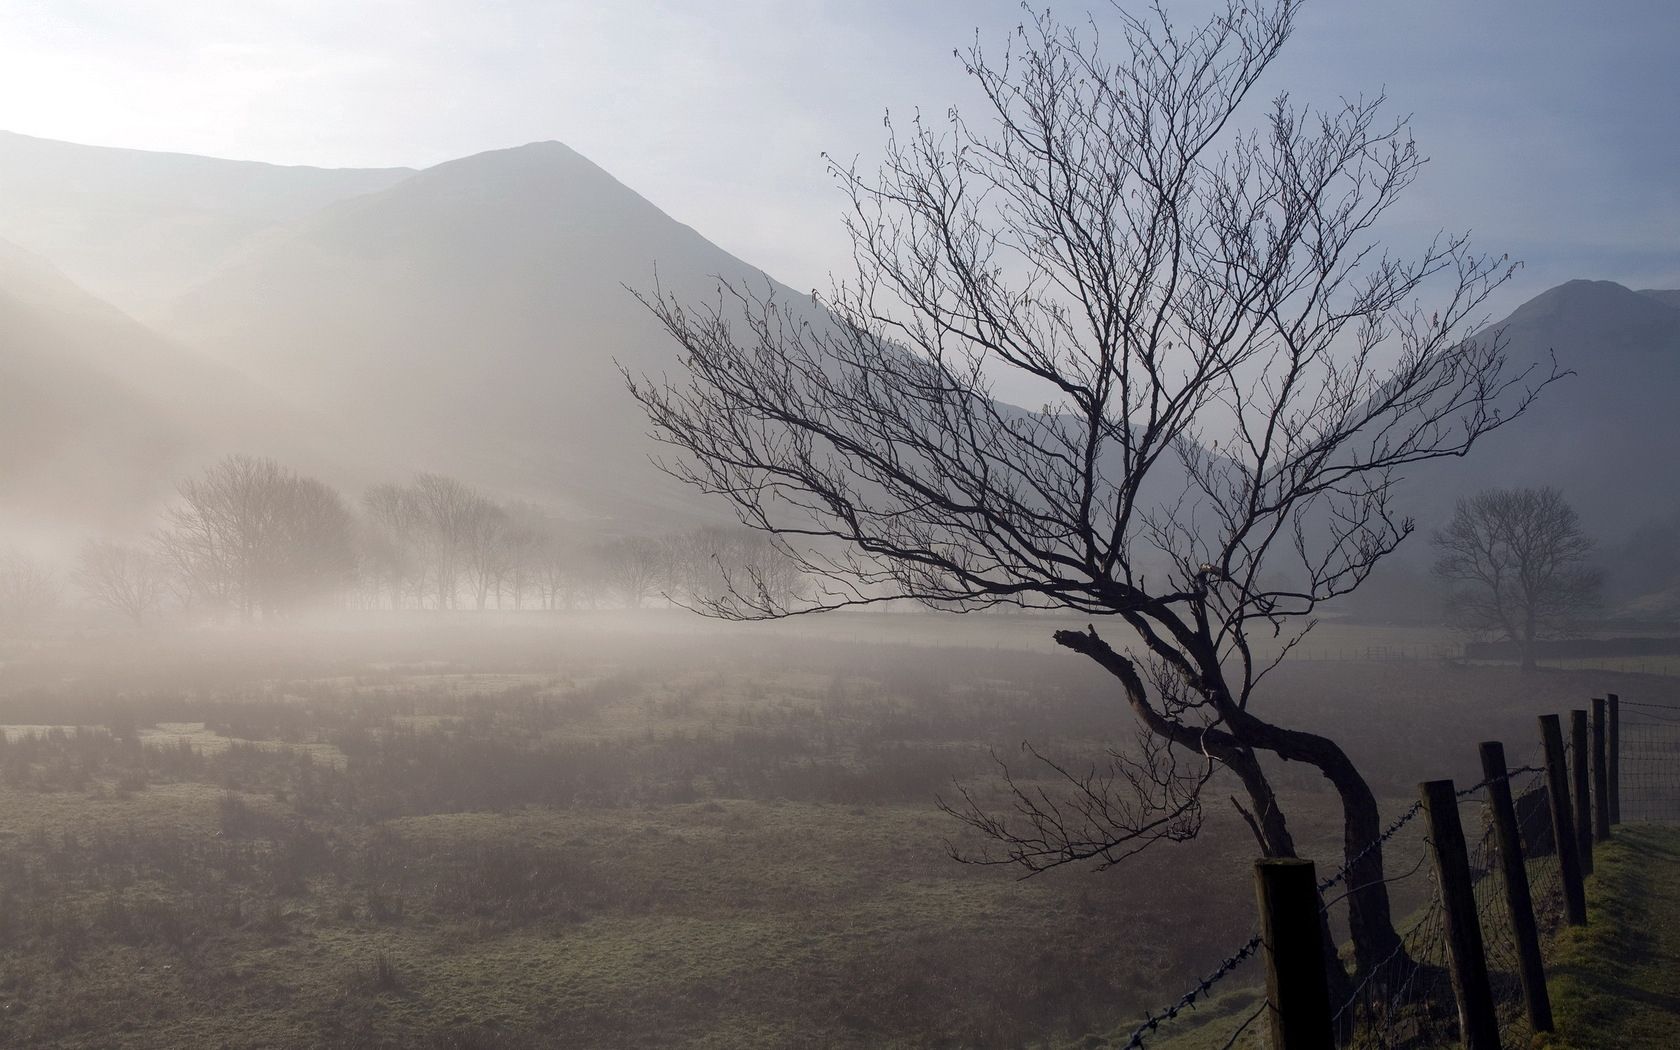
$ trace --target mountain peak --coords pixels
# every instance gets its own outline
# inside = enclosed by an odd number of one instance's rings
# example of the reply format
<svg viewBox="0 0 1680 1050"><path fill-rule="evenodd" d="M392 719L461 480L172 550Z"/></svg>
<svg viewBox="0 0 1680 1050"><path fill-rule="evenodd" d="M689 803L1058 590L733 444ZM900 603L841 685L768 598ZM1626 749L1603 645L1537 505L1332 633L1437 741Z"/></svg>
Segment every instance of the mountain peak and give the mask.
<svg viewBox="0 0 1680 1050"><path fill-rule="evenodd" d="M1680 311L1653 295L1635 292L1613 281L1574 279L1539 294L1513 312L1505 322L1505 328L1544 330L1559 344L1572 343L1584 348L1609 350L1620 347L1650 351L1672 348L1680 338Z"/></svg>
<svg viewBox="0 0 1680 1050"><path fill-rule="evenodd" d="M593 186L619 193L634 193L602 168L562 142L544 140L513 147L490 150L440 163L424 170L408 182L409 186L422 188L446 185L493 184L504 190L521 185L541 187L550 192L561 185Z"/></svg>

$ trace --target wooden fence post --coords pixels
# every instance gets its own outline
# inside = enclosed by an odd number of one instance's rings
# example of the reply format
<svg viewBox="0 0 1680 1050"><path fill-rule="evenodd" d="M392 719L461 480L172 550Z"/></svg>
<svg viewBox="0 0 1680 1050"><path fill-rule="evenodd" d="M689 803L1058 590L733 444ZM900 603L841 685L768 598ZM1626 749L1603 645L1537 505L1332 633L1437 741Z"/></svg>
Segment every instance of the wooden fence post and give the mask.
<svg viewBox="0 0 1680 1050"><path fill-rule="evenodd" d="M1452 780L1437 780L1419 784L1424 815L1428 823L1431 854L1441 896L1450 975L1458 1007L1461 1043L1465 1050L1500 1050L1498 1024L1488 974L1465 841L1458 813L1456 792Z"/></svg>
<svg viewBox="0 0 1680 1050"><path fill-rule="evenodd" d="M1575 709L1570 712L1571 720L1571 742L1572 760L1571 765L1573 812L1580 865L1583 876L1592 874L1594 869L1591 824L1592 819L1590 799L1588 753L1588 717L1586 709Z"/></svg>
<svg viewBox="0 0 1680 1050"><path fill-rule="evenodd" d="M1606 700L1594 697L1591 701L1591 734L1592 786L1594 809L1594 838L1596 842L1607 842L1610 838L1610 812L1607 761L1607 719Z"/></svg>
<svg viewBox="0 0 1680 1050"><path fill-rule="evenodd" d="M1537 1033L1553 1031L1553 1023L1531 893L1503 745L1495 740L1480 743L1479 749L1484 775L1488 781L1488 801L1497 843L1497 860L1502 879L1506 907L1518 956L1520 981L1530 1028Z"/></svg>
<svg viewBox="0 0 1680 1050"><path fill-rule="evenodd" d="M1610 692L1607 696L1608 708L1608 791L1610 811L1610 821L1612 825L1619 824L1621 820L1620 811L1619 775L1620 762L1619 731L1619 695Z"/></svg>
<svg viewBox="0 0 1680 1050"><path fill-rule="evenodd" d="M1544 747L1547 784L1554 840L1563 888L1565 919L1569 925L1583 925L1587 920L1583 880L1579 859L1578 844L1571 813L1567 766L1564 752L1559 715L1551 714L1538 717Z"/></svg>
<svg viewBox="0 0 1680 1050"><path fill-rule="evenodd" d="M1332 1050L1333 1043L1327 971L1314 865L1308 860L1275 858L1256 861L1254 870L1266 964L1272 1050Z"/></svg>

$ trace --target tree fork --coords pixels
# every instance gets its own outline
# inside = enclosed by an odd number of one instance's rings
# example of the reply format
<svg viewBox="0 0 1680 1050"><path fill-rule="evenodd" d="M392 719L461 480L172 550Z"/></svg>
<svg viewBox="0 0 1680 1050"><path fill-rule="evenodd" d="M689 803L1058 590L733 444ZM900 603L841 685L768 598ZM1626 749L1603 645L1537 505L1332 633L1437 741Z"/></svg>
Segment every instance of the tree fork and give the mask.
<svg viewBox="0 0 1680 1050"><path fill-rule="evenodd" d="M1151 731L1182 746L1207 754L1226 765L1242 780L1276 856L1295 856L1294 845L1275 796L1252 751L1267 750L1286 760L1302 761L1318 769L1336 790L1343 807L1344 856L1351 888L1348 897L1350 933L1354 943L1356 980L1404 949L1394 928L1383 870L1380 813L1373 793L1346 755L1333 741L1315 734L1273 726L1238 710L1227 729L1198 729L1171 721L1149 705L1144 684L1132 661L1115 651L1090 625L1086 631L1056 631L1055 642L1089 657L1121 680L1132 709ZM1267 818L1275 820L1275 830L1266 825Z"/></svg>

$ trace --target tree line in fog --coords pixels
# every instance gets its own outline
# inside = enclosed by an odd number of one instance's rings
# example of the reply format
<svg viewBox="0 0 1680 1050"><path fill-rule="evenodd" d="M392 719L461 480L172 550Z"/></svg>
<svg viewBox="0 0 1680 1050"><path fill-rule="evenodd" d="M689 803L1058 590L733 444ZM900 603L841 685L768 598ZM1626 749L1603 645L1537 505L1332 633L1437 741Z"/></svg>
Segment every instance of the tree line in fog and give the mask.
<svg viewBox="0 0 1680 1050"><path fill-rule="evenodd" d="M585 533L527 502L496 500L465 481L425 472L404 483L374 484L354 503L330 486L266 458L234 455L183 481L150 537L134 543L89 538L71 566L59 568L14 552L0 558L0 628L20 628L40 620L70 592L142 625L167 609L214 620L269 621L312 608L495 610L641 607L657 601L701 606L744 584L796 597L803 583L795 565L764 536L743 528L703 527L657 535Z"/></svg>

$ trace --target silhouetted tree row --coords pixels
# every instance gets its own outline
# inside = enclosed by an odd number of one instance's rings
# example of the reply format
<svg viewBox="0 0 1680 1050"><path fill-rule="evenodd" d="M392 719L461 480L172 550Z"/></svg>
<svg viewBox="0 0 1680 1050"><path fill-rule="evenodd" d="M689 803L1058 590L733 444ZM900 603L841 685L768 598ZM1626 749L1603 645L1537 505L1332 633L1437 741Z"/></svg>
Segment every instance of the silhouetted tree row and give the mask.
<svg viewBox="0 0 1680 1050"><path fill-rule="evenodd" d="M742 586L784 600L797 598L801 579L792 562L761 536L744 529L706 527L660 535L604 536L572 526L528 501L501 501L458 479L435 473L419 473L410 482L374 484L353 504L325 483L266 458L232 454L180 483L156 530L141 542L88 539L66 577L87 603L119 613L137 627L146 625L167 608L215 619L272 620L324 605L370 609L497 610L637 607L664 602L703 607ZM23 634L45 620L60 596L60 578L47 563L16 552L0 554L0 631Z"/></svg>
<svg viewBox="0 0 1680 1050"><path fill-rule="evenodd" d="M408 485L386 484L370 487L363 500L361 581L364 600L375 607L454 609L469 601L475 609L569 609L607 605L637 608L662 599L685 605L703 605L725 596L733 583L750 581L788 599L797 595L801 579L793 563L761 536L748 530L705 527L662 535L628 535L592 542L528 502L499 503L460 481L434 474L420 474Z"/></svg>

